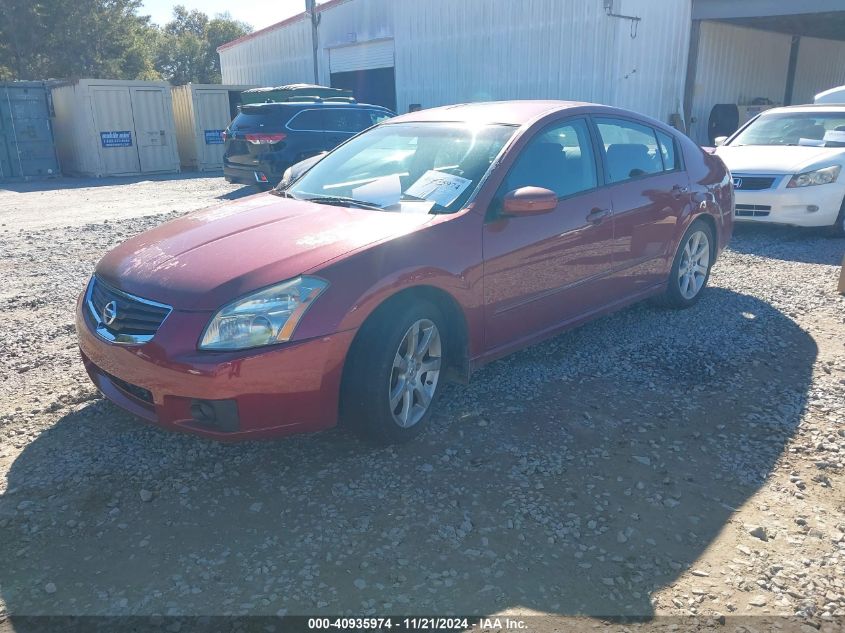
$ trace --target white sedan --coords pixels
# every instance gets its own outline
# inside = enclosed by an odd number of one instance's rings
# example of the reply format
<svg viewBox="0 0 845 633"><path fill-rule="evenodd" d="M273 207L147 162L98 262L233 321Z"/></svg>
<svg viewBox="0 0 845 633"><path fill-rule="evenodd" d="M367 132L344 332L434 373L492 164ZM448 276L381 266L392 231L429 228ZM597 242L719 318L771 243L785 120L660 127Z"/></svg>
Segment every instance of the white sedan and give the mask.
<svg viewBox="0 0 845 633"><path fill-rule="evenodd" d="M730 137L716 139L716 152L732 173L735 191L737 221L764 222L809 227L830 227L837 236L845 236L845 127L845 105L826 104L777 108L765 111L750 121Z"/></svg>

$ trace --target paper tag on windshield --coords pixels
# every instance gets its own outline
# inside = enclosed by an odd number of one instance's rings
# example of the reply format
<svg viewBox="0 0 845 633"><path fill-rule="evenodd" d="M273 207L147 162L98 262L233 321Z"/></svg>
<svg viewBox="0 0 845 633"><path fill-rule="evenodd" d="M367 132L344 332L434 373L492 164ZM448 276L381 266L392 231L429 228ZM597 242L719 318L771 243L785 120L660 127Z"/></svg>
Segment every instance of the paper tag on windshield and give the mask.
<svg viewBox="0 0 845 633"><path fill-rule="evenodd" d="M803 137L799 139L798 145L803 146L824 147L825 141L820 139L811 139Z"/></svg>
<svg viewBox="0 0 845 633"><path fill-rule="evenodd" d="M433 170L427 170L405 193L409 195L431 201L446 207L456 200L473 181L461 177Z"/></svg>
<svg viewBox="0 0 845 633"><path fill-rule="evenodd" d="M845 143L845 131L834 130L830 130L825 133L824 137L824 141L827 142Z"/></svg>
<svg viewBox="0 0 845 633"><path fill-rule="evenodd" d="M369 183L353 189L351 193L352 198L384 207L388 207L399 203L402 194L401 189L401 182L398 174L394 174L376 179Z"/></svg>

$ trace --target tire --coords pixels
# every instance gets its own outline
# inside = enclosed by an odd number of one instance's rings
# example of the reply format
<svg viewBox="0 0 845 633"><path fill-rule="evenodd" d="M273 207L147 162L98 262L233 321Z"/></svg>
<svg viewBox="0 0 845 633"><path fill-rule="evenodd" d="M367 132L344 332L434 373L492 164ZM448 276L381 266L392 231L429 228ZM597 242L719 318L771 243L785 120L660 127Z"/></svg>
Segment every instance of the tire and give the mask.
<svg viewBox="0 0 845 633"><path fill-rule="evenodd" d="M447 334L444 328L444 320L437 307L425 301L394 305L393 311L382 310L365 323L351 348L345 365L341 396L341 419L368 439L380 444L402 443L414 438L426 428L441 388L445 367ZM415 339L417 344L415 355L409 352L409 342ZM421 349L427 339L428 347Z"/></svg>
<svg viewBox="0 0 845 633"><path fill-rule="evenodd" d="M845 237L845 199L844 199L836 221L829 229L828 232L831 237Z"/></svg>
<svg viewBox="0 0 845 633"><path fill-rule="evenodd" d="M687 309L698 302L708 282L715 254L715 237L712 229L706 221L698 219L691 224L680 241L671 269L666 292L656 301L662 306L675 309ZM691 269L687 263L691 254L697 265ZM706 244L701 243L706 238Z"/></svg>

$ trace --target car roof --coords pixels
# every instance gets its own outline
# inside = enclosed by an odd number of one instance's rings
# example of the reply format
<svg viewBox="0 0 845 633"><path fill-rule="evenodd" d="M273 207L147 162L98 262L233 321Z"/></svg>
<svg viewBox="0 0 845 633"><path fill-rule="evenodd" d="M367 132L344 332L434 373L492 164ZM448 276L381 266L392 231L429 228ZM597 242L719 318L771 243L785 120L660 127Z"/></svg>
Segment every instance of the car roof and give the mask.
<svg viewBox="0 0 845 633"><path fill-rule="evenodd" d="M809 104L772 108L759 113L763 115L782 113L793 113L830 112L845 113L845 104L829 104Z"/></svg>
<svg viewBox="0 0 845 633"><path fill-rule="evenodd" d="M486 123L494 123L516 125L523 125L543 115L558 111L579 107L597 105L583 102L546 100L515 100L506 101L467 103L437 107L401 115L390 120L391 124L396 123L430 121Z"/></svg>

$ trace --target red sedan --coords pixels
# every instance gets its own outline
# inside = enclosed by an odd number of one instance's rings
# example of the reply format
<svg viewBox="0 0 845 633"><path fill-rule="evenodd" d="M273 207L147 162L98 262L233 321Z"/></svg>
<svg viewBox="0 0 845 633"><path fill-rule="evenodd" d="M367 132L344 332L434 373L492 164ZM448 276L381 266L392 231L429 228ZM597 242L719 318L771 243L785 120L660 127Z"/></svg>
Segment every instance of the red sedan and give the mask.
<svg viewBox="0 0 845 633"><path fill-rule="evenodd" d="M340 145L286 187L187 215L129 240L103 257L77 307L77 327L84 366L102 393L118 405L157 425L223 439L259 438L328 428L343 420L381 441L403 441L423 430L444 380L465 381L481 365L590 319L652 296L676 309L690 306L699 300L716 257L731 237L734 189L721 161L663 123L627 111L584 103L525 101L444 106L391 119Z"/></svg>

